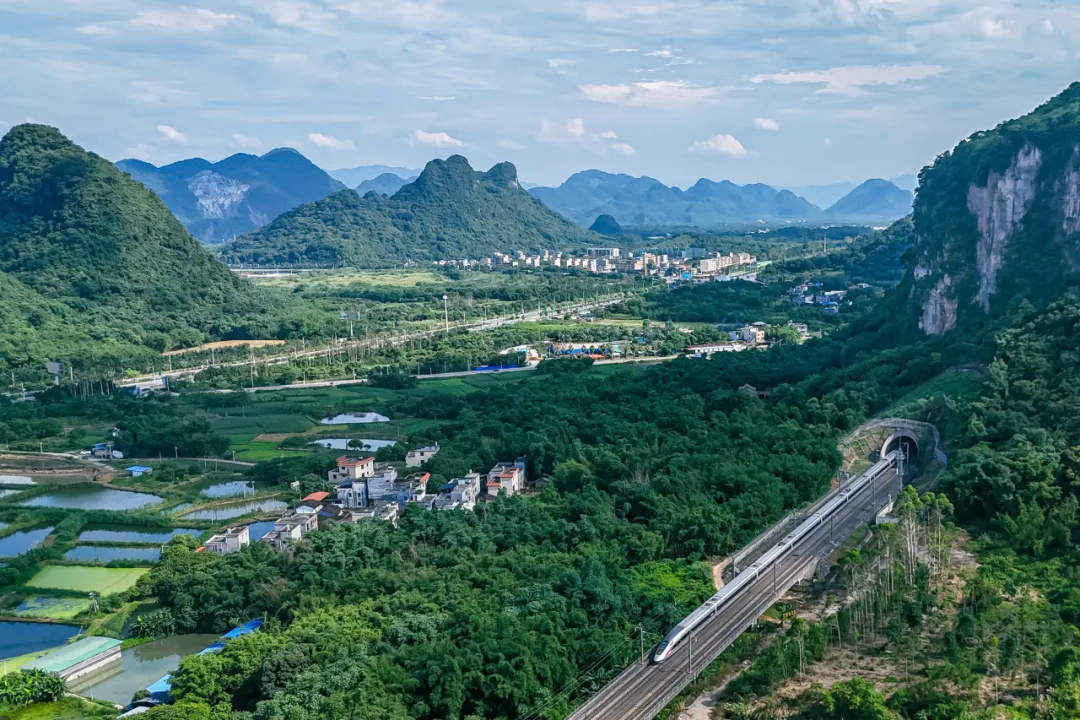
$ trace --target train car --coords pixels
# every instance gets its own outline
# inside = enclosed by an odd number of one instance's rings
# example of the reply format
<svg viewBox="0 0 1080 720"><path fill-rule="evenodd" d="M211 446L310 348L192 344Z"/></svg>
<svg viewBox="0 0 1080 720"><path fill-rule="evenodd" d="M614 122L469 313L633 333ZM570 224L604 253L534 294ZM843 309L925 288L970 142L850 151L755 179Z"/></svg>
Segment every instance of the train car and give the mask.
<svg viewBox="0 0 1080 720"><path fill-rule="evenodd" d="M678 644L687 637L705 620L724 606L728 600L759 576L761 570L777 562L785 556L831 515L893 465L896 452L890 452L865 472L845 487L818 510L803 521L789 534L749 567L744 570L673 628L658 645L652 659L653 663L660 663L668 659Z"/></svg>

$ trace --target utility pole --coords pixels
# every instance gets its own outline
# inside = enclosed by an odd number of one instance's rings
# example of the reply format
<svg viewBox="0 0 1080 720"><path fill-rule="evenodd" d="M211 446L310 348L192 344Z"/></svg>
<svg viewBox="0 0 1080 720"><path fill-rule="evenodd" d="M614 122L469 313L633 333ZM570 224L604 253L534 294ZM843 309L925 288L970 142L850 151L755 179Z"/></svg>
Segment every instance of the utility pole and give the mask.
<svg viewBox="0 0 1080 720"><path fill-rule="evenodd" d="M445 293L443 296L444 306L444 330L447 335L449 331L448 308L448 297Z"/></svg>
<svg viewBox="0 0 1080 720"><path fill-rule="evenodd" d="M643 667L645 663L644 636L643 627L644 626L640 625L638 626L640 637L640 662Z"/></svg>
<svg viewBox="0 0 1080 720"><path fill-rule="evenodd" d="M688 668L688 675L692 675L693 639L693 634L689 638L689 645Z"/></svg>

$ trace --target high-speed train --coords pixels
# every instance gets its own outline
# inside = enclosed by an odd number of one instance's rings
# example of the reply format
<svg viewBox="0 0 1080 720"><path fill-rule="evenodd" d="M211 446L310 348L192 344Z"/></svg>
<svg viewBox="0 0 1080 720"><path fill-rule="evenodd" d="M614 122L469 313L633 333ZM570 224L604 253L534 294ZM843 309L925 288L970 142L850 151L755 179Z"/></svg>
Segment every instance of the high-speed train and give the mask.
<svg viewBox="0 0 1080 720"><path fill-rule="evenodd" d="M785 556L833 513L847 503L849 499L893 466L896 453L890 452L864 473L842 489L816 512L809 516L789 534L686 617L669 632L658 645L653 657L653 663L661 663L669 657L679 643L685 639L706 619L724 607L728 601L759 576L760 572Z"/></svg>

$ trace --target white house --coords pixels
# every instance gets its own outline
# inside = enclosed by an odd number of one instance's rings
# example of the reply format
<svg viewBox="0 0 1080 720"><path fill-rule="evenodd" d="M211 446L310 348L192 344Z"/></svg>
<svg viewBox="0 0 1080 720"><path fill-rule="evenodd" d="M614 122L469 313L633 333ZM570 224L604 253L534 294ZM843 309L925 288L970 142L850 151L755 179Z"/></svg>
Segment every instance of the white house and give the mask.
<svg viewBox="0 0 1080 720"><path fill-rule="evenodd" d="M419 448L408 452L405 459L406 467L418 467L429 460L439 452L439 446L436 442L435 444Z"/></svg>
<svg viewBox="0 0 1080 720"><path fill-rule="evenodd" d="M250 543L249 529L246 525L238 527L231 527L220 533L213 536L202 545L205 549L220 555L225 555L238 551Z"/></svg>

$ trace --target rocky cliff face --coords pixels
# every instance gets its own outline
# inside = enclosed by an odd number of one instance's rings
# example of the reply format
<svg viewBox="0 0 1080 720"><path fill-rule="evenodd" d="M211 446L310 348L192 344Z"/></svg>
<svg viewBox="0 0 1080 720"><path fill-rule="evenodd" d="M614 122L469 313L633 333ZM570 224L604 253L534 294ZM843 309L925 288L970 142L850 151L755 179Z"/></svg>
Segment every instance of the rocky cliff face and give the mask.
<svg viewBox="0 0 1080 720"><path fill-rule="evenodd" d="M249 186L240 182L209 170L205 170L193 176L188 183L188 187L196 199L197 205L204 218L211 219L222 219L228 217L234 213L234 209L243 201Z"/></svg>
<svg viewBox="0 0 1080 720"><path fill-rule="evenodd" d="M1077 281L1080 267L1080 84L1076 84L1028 115L972 136L923 171L914 212L915 240L904 294L923 333L937 335L969 322L977 322L1020 300L1050 299Z"/></svg>

